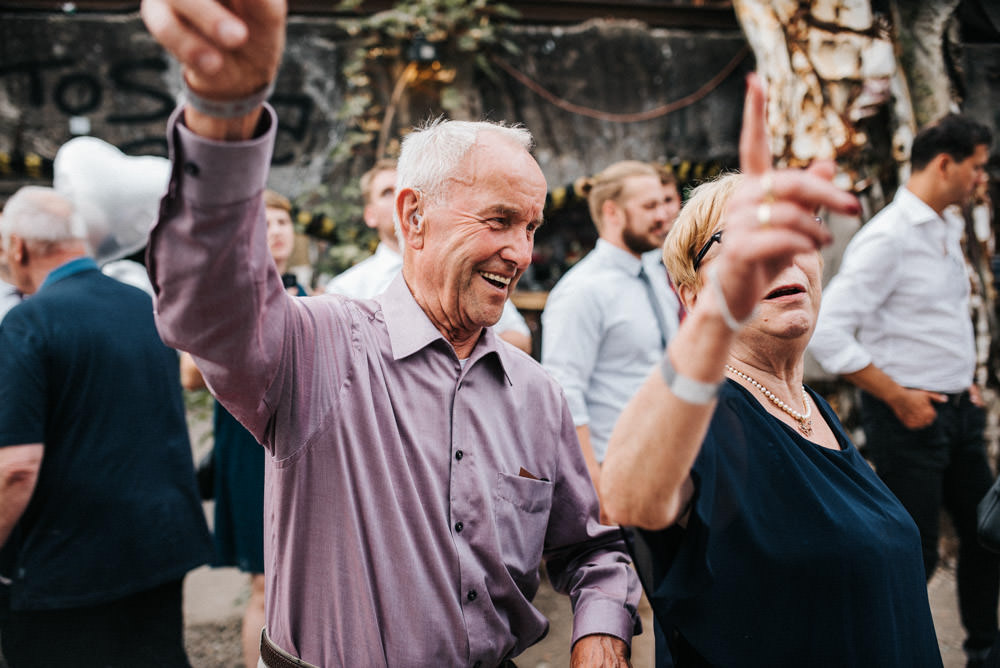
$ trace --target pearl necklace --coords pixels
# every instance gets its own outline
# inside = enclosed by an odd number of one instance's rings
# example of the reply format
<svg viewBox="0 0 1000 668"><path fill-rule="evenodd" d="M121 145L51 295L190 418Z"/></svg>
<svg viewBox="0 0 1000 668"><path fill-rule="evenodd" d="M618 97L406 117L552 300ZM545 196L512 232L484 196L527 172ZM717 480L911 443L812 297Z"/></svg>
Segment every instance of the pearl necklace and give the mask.
<svg viewBox="0 0 1000 668"><path fill-rule="evenodd" d="M797 421L800 430L806 437L811 436L812 432L812 423L811 416L812 406L804 387L802 391L803 401L806 410L804 414L793 409L769 390L753 378L730 365L726 363L725 367L728 371L748 382L762 393L777 407Z"/></svg>

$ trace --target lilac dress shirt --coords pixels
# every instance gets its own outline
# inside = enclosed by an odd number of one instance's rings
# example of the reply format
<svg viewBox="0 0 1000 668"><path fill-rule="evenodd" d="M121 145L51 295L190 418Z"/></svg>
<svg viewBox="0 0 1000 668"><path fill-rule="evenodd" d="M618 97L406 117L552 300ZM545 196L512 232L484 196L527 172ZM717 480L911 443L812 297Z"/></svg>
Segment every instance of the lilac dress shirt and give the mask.
<svg viewBox="0 0 1000 668"><path fill-rule="evenodd" d="M553 587L570 595L575 610L573 639L602 632L629 641L636 626L639 586L616 529L599 525L596 501L562 391L531 358L503 342L487 327L464 366L412 297L401 275L377 300L353 300L335 295L293 299L285 291L268 252L262 200L276 124L269 108L270 131L248 142L222 143L197 138L173 117L168 130L174 163L173 176L150 239L149 269L157 296L157 324L166 343L193 354L215 396L267 449L264 532L268 633L276 645L319 666L492 666L519 653L545 635L549 623L530 602L539 584L538 566L544 556Z"/></svg>

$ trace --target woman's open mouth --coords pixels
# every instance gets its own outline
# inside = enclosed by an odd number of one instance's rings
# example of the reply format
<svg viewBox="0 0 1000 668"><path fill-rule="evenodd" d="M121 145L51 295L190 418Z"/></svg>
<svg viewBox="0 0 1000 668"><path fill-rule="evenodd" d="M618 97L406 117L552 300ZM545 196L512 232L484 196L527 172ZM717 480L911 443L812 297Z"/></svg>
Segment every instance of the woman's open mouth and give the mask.
<svg viewBox="0 0 1000 668"><path fill-rule="evenodd" d="M785 285L787 286L782 286L772 291L766 295L765 300L777 299L777 298L806 293L803 287L799 285Z"/></svg>

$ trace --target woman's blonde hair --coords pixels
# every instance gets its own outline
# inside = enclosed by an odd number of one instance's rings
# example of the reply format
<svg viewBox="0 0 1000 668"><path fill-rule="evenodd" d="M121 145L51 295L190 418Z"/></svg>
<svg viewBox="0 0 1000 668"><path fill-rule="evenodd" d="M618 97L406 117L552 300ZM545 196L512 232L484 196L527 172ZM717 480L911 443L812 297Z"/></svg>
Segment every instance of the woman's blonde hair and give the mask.
<svg viewBox="0 0 1000 668"><path fill-rule="evenodd" d="M686 286L697 294L700 283L694 264L695 256L713 234L724 227L723 215L736 186L744 179L742 174L734 172L722 175L695 188L690 194L664 243L663 254L664 263L675 286L679 289Z"/></svg>

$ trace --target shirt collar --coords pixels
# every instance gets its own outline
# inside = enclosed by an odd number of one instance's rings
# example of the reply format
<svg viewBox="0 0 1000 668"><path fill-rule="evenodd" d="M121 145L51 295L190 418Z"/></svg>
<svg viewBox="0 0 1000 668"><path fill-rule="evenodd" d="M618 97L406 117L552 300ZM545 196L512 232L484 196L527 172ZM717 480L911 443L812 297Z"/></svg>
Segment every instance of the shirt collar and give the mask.
<svg viewBox="0 0 1000 668"><path fill-rule="evenodd" d="M894 197L894 203L902 210L903 218L913 225L917 225L935 221L939 221L943 220L933 208L904 186L899 188Z"/></svg>
<svg viewBox="0 0 1000 668"><path fill-rule="evenodd" d="M595 246L594 252L612 265L620 268L625 271L630 275L638 276L643 264L642 260L636 257L631 253L614 245L607 241L599 238Z"/></svg>
<svg viewBox="0 0 1000 668"><path fill-rule="evenodd" d="M60 280L79 273L90 270L99 270L98 266L93 258L84 256L69 261L57 267L48 274L39 289L41 289Z"/></svg>
<svg viewBox="0 0 1000 668"><path fill-rule="evenodd" d="M415 300L401 273L395 277L383 294L375 298L380 305L385 321L394 360L401 360L439 341L450 349L450 344L433 324ZM463 373L467 373L477 361L488 356L497 360L499 370L511 385L510 378L506 371L507 364L506 356L511 352L506 351L491 327L486 327L482 333L465 365Z"/></svg>

